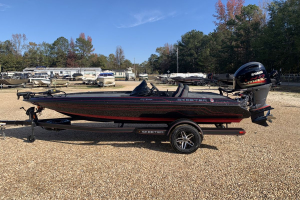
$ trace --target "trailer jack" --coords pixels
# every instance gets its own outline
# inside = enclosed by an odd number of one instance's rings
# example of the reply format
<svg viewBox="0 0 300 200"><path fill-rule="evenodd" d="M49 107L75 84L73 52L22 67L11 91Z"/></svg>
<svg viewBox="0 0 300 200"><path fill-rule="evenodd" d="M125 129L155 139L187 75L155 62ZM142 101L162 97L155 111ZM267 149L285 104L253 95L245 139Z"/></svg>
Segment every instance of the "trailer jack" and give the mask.
<svg viewBox="0 0 300 200"><path fill-rule="evenodd" d="M41 112L40 111L40 109L37 109L37 111L35 111L35 107L31 107L26 110L26 116L27 115L29 116L29 120L31 127L31 136L30 134L27 138L28 142L32 143L33 142L35 141L34 129L37 125L38 121L37 113ZM19 108L22 109L24 109L25 111L24 107Z"/></svg>

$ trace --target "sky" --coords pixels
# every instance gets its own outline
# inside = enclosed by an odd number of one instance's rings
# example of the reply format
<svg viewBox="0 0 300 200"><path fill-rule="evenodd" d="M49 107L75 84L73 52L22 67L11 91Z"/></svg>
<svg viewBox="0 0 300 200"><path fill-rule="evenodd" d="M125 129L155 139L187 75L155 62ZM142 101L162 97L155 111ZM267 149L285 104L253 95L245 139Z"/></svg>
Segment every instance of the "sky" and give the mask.
<svg viewBox="0 0 300 200"><path fill-rule="evenodd" d="M38 44L44 42L52 44L58 37L64 37L69 40L78 38L81 32L92 38L92 43L95 49L93 53L102 54L106 56L112 53L115 54L117 46L121 46L124 51L125 58L129 60L133 63L141 63L148 60L151 54L155 54L156 48L164 46L165 43L174 44L181 40L181 36L192 30L202 31L205 35L213 32L216 27L213 23L214 19L216 0L150 0L146 1L142 0L116 0L112 1L94 0L0 0L0 41L10 40L13 34L25 34L27 38L27 42L34 42ZM259 0L245 0L245 5L253 4L259 5ZM222 0L224 4L228 0Z"/></svg>

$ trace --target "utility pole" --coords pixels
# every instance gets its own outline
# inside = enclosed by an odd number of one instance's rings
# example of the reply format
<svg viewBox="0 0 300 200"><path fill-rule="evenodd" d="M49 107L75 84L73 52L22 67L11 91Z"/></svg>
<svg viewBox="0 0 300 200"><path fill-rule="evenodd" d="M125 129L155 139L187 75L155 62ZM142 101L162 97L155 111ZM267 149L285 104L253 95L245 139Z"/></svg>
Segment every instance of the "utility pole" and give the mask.
<svg viewBox="0 0 300 200"><path fill-rule="evenodd" d="M177 74L178 72L178 46L177 48Z"/></svg>
<svg viewBox="0 0 300 200"><path fill-rule="evenodd" d="M135 61L135 57L134 60L134 71L136 77L136 72Z"/></svg>

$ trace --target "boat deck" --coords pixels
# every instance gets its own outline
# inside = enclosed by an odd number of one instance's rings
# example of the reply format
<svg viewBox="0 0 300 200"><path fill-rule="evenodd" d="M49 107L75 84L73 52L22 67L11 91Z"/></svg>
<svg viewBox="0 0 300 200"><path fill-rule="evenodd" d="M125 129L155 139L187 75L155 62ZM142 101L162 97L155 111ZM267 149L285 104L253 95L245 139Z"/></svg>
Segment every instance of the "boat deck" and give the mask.
<svg viewBox="0 0 300 200"><path fill-rule="evenodd" d="M56 97L61 97L74 98L79 97L77 98L86 97L130 97L130 95L131 91L128 91L124 92L96 92L76 93L67 93L66 96L64 94L54 95ZM186 98L200 98L219 99L230 99L230 98L216 93L208 92L189 92L187 97L183 97ZM170 98L174 98L172 95L173 92L168 92L169 94L169 96L165 96L166 92L161 92L160 98L161 97ZM155 96L143 96L146 97L159 97L154 95ZM181 97L177 97L175 98L180 98Z"/></svg>

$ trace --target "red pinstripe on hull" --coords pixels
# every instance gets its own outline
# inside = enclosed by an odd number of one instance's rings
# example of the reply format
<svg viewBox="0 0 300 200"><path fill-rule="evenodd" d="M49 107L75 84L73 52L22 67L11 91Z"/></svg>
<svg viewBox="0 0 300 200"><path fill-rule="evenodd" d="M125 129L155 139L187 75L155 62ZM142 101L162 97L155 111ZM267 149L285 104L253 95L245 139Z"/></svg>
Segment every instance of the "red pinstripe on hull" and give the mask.
<svg viewBox="0 0 300 200"><path fill-rule="evenodd" d="M177 120L177 118L159 118L141 117L127 117L109 116L104 116L94 115L82 114L67 112L61 112L61 113L69 115L73 115L91 118L95 118L111 120L131 121L133 121L158 122L163 120L163 122L167 122L165 121L171 122ZM241 118L191 118L194 122L201 123L226 123L239 122L243 119Z"/></svg>

